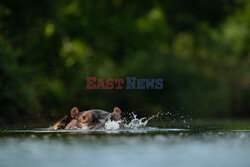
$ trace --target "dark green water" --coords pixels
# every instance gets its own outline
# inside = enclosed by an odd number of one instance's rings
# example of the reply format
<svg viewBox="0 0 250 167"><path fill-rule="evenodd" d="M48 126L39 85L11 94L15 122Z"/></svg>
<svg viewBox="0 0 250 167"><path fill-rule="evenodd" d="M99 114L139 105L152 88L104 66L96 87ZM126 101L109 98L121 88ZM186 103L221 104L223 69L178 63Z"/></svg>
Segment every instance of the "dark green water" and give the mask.
<svg viewBox="0 0 250 167"><path fill-rule="evenodd" d="M145 167L160 166L169 166L212 167L225 167L250 167L250 161L249 157L250 153L250 130L248 130L248 124L225 125L221 126L215 123L210 126L203 124L208 128L200 127L192 127L183 129L163 128L151 128L118 130L103 130L91 131L87 130L49 131L47 129L17 130L0 130L0 167L24 166L49 167L53 167L58 166L62 167L77 166L107 166L136 167L141 166ZM222 128L223 126L228 128Z"/></svg>

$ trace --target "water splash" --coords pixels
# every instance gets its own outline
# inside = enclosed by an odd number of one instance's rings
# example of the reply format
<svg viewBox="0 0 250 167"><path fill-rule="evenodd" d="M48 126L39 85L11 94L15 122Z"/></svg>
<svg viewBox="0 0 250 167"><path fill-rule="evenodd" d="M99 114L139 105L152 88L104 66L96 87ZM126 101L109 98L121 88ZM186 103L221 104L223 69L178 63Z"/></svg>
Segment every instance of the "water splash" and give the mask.
<svg viewBox="0 0 250 167"><path fill-rule="evenodd" d="M132 113L133 115L133 117L131 121L129 122L125 120L127 119L117 121L113 121L109 120L105 123L105 130L110 130L127 129L137 129L146 128L146 126L148 122L149 121L156 117L158 117L159 113L156 115L154 115L147 119L146 117L141 118L139 119L136 114Z"/></svg>
<svg viewBox="0 0 250 167"><path fill-rule="evenodd" d="M121 120L117 121L113 121L109 120L105 123L104 129L105 127L105 130L116 130L120 129L120 125L122 121Z"/></svg>

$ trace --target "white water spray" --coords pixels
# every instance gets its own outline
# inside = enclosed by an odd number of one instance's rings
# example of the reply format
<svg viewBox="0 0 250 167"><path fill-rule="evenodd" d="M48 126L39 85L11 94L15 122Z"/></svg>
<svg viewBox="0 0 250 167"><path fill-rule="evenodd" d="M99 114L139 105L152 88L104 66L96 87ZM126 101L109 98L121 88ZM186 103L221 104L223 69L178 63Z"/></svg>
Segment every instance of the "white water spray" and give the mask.
<svg viewBox="0 0 250 167"><path fill-rule="evenodd" d="M129 123L125 120L114 121L108 120L105 124L105 130L117 130L122 128L129 129L136 129L145 128L148 122L149 121L154 118L157 117L158 117L159 113L157 115L153 115L153 116L147 119L146 117L145 117L138 119L136 114L132 113L133 114L133 118Z"/></svg>
<svg viewBox="0 0 250 167"><path fill-rule="evenodd" d="M109 120L105 123L105 128L104 126L105 130L116 130L120 129L121 120L117 121L113 121Z"/></svg>

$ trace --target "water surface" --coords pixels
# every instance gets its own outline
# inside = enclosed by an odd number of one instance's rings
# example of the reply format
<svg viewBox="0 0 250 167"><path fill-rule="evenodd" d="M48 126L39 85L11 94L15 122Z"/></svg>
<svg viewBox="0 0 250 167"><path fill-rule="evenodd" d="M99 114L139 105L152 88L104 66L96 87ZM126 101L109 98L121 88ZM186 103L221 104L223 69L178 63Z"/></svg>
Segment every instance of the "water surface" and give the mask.
<svg viewBox="0 0 250 167"><path fill-rule="evenodd" d="M53 131L45 129L17 130L0 130L0 167L23 166L50 167L58 166L62 167L77 166L100 166L104 167L108 166L135 167L141 166L145 167L160 166L175 166L180 167L184 166L197 167L225 166L230 167L240 166L241 167L250 167L250 162L249 158L250 152L250 130L244 129L233 130L229 129L217 129L183 128L179 129L167 128L145 128L141 129L113 130L67 130Z"/></svg>

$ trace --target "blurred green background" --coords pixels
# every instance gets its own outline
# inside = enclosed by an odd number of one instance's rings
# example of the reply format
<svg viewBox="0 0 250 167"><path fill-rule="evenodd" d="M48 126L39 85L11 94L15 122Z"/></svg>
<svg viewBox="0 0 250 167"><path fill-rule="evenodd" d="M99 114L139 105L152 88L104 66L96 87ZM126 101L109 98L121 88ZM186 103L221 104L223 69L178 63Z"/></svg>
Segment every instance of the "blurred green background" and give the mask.
<svg viewBox="0 0 250 167"><path fill-rule="evenodd" d="M141 116L155 114L159 112L176 112L183 111L195 118L250 118L250 0L244 0L147 0L143 1L135 0L47 0L41 1L25 0L21 1L13 0L0 0L0 125L7 125L19 123L24 124L28 122L50 122L60 118L74 106L78 106L82 110L94 108L99 108L111 111L114 106L119 106L125 113L134 111ZM160 90L86 90L86 77L92 76L103 79L132 77L143 78L164 78L164 89Z"/></svg>

